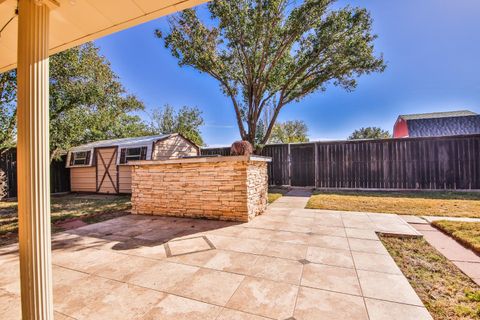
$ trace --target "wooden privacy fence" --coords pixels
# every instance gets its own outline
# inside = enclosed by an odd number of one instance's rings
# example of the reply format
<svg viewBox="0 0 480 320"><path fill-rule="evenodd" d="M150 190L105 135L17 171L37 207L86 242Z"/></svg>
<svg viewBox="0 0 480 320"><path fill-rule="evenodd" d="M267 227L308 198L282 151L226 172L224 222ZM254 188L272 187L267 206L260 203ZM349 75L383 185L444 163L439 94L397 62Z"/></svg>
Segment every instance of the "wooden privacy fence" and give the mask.
<svg viewBox="0 0 480 320"><path fill-rule="evenodd" d="M70 170L65 168L66 162L66 156L63 156L61 160L53 161L50 166L50 177L51 181L50 184L52 193L69 192L70 190ZM0 154L0 168L6 173L8 186L7 197L17 197L17 168L16 149L11 149Z"/></svg>
<svg viewBox="0 0 480 320"><path fill-rule="evenodd" d="M480 135L467 135L461 136L348 141L318 142L294 144L267 145L261 155L273 157L269 168L269 185L309 186L332 189L340 188L347 189L409 189L480 190ZM202 149L202 154L207 155L219 154L228 156L229 148Z"/></svg>

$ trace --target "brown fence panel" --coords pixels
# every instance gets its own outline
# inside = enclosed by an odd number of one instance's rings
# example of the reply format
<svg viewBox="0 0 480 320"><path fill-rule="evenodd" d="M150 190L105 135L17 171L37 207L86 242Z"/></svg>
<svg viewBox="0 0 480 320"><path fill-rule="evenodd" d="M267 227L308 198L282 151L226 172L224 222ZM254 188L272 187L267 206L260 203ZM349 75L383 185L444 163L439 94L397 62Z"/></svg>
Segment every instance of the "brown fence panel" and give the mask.
<svg viewBox="0 0 480 320"><path fill-rule="evenodd" d="M201 155L210 156L216 155L225 156L229 156L230 154L230 147L223 147L219 148L209 148L201 149Z"/></svg>
<svg viewBox="0 0 480 320"><path fill-rule="evenodd" d="M379 189L442 189L457 190L480 189L480 135L468 135L466 136L459 136L424 138L395 139L329 142L317 142L317 187L322 188Z"/></svg>
<svg viewBox="0 0 480 320"><path fill-rule="evenodd" d="M6 197L17 197L17 169L16 165L17 161L16 156L16 152L15 148L10 150L4 151L0 155L0 168L5 173L7 180L7 193Z"/></svg>
<svg viewBox="0 0 480 320"><path fill-rule="evenodd" d="M290 145L291 165L291 186L315 186L315 144L309 143L307 144L294 144Z"/></svg>
<svg viewBox="0 0 480 320"><path fill-rule="evenodd" d="M351 141L319 142L295 144L268 145L261 154L272 158L272 162L269 166L269 184L274 185L315 186L319 188L378 189L391 189L480 190L480 135L457 136L422 138L392 139ZM229 154L229 148L203 149L201 154L216 154L225 155Z"/></svg>
<svg viewBox="0 0 480 320"><path fill-rule="evenodd" d="M289 185L289 165L288 144L280 144L278 145L268 145L263 148L261 155L264 156L271 157L273 161L268 164L269 185ZM211 156L215 155L226 156L230 156L230 147L224 147L222 148L209 148L201 149L201 155Z"/></svg>
<svg viewBox="0 0 480 320"><path fill-rule="evenodd" d="M61 160L56 161L52 161L50 168L50 185L52 193L69 192L70 190L70 174L69 169L65 168L66 162L66 156L63 156ZM11 149L0 154L0 168L7 174L7 197L17 197L17 168L16 149Z"/></svg>
<svg viewBox="0 0 480 320"><path fill-rule="evenodd" d="M281 145L268 145L263 148L261 155L264 156L271 157L273 161L268 164L269 185L289 185L289 152L287 143Z"/></svg>

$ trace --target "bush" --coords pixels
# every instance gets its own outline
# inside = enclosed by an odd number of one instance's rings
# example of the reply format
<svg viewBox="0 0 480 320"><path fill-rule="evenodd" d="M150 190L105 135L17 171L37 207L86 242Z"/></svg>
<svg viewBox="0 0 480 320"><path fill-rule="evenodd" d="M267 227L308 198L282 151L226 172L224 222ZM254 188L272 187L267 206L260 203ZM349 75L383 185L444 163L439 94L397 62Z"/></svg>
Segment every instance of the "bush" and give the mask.
<svg viewBox="0 0 480 320"><path fill-rule="evenodd" d="M253 148L251 144L247 141L237 141L232 144L231 148L230 153L233 156L239 156L244 155L248 156L252 154L253 152Z"/></svg>
<svg viewBox="0 0 480 320"><path fill-rule="evenodd" d="M2 200L7 194L7 177L3 170L0 169L0 200Z"/></svg>

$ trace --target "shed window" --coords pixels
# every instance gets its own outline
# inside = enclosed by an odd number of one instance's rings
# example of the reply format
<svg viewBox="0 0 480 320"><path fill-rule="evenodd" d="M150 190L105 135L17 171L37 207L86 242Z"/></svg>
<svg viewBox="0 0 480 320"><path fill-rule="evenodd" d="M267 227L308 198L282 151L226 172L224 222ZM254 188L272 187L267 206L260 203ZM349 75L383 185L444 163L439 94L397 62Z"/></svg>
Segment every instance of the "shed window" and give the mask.
<svg viewBox="0 0 480 320"><path fill-rule="evenodd" d="M90 163L90 161L91 151L84 151L80 152L72 152L71 155L70 162L70 166L80 166L89 165Z"/></svg>
<svg viewBox="0 0 480 320"><path fill-rule="evenodd" d="M146 160L147 151L147 147L146 146L144 147L124 148L121 149L121 153L120 162L122 164L128 163L129 161L142 160Z"/></svg>

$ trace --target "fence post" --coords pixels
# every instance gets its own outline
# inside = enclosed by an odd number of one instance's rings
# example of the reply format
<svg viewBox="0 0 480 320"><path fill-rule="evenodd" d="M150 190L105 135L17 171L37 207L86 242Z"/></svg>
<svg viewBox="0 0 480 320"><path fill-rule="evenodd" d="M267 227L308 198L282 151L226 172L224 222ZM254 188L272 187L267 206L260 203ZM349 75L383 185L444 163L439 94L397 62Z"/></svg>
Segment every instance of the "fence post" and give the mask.
<svg viewBox="0 0 480 320"><path fill-rule="evenodd" d="M318 154L317 145L314 141L313 146L314 144L314 164L315 184L315 188L317 188L318 184Z"/></svg>
<svg viewBox="0 0 480 320"><path fill-rule="evenodd" d="M291 151L290 142L288 145L288 158L287 156L288 160L288 185L290 186L292 185L291 180Z"/></svg>

